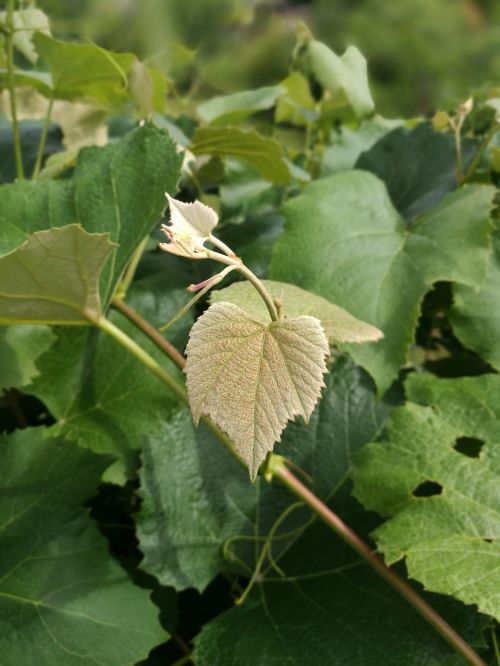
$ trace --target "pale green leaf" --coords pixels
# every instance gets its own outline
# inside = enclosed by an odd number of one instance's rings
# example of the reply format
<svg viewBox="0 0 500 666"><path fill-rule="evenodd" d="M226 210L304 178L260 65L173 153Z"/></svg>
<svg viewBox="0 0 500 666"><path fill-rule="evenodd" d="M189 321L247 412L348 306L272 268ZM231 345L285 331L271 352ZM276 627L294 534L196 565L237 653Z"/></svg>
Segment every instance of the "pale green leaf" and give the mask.
<svg viewBox="0 0 500 666"><path fill-rule="evenodd" d="M333 345L344 342L359 343L380 340L384 335L376 328L355 318L346 311L323 298L293 285L264 279L263 283L274 300L278 298L282 305L282 312L284 319L291 319L305 314L319 319L329 341ZM234 283L228 287L211 293L211 303L226 301L238 306L263 322L268 322L269 314L265 304L253 285L246 281Z"/></svg>
<svg viewBox="0 0 500 666"><path fill-rule="evenodd" d="M26 59L33 63L37 62L38 56L33 44L33 36L35 32L40 32L50 36L49 20L45 13L39 9L33 8L28 8L13 12L13 22L14 26L13 43L16 49L20 51ZM5 24L6 16L6 12L0 12L0 23Z"/></svg>
<svg viewBox="0 0 500 666"><path fill-rule="evenodd" d="M445 380L428 375L412 375L405 384L410 402L393 413L386 436L382 442L368 445L355 458L354 478L356 495L367 507L389 517L388 521L374 532L380 550L390 564L404 557L410 576L422 582L427 589L453 596L467 604L476 604L481 611L500 618L500 459L497 446L500 434L500 376L492 375Z"/></svg>
<svg viewBox="0 0 500 666"><path fill-rule="evenodd" d="M323 375L326 371L325 358L329 352L328 344L318 319L305 316L282 322L272 322L266 325L241 309L229 303L215 303L197 321L191 330L187 349L186 374L190 405L196 425L203 414L208 415L231 437L239 454L249 469L250 476L254 481L260 465L281 435L289 420L299 415L308 420L319 397L323 382Z"/></svg>
<svg viewBox="0 0 500 666"><path fill-rule="evenodd" d="M39 374L35 364L36 360L50 347L55 338L50 328L45 326L25 326L5 326L0 328L0 390L14 387L18 388L26 385Z"/></svg>
<svg viewBox="0 0 500 666"><path fill-rule="evenodd" d="M52 77L53 94L60 99L71 99L80 98L91 103L96 103L110 110L122 106L129 98L127 75L137 57L130 53L113 53L93 44L84 44L64 42L37 32L33 39L37 52L47 64Z"/></svg>
<svg viewBox="0 0 500 666"><path fill-rule="evenodd" d="M0 258L0 324L23 323L67 324L88 324L101 316L101 306L99 294L99 279L103 267L115 246L109 239L109 234L89 234L77 224L35 233L17 249Z"/></svg>
<svg viewBox="0 0 500 666"><path fill-rule="evenodd" d="M285 160L282 148L276 140L261 135L253 130L247 131L236 128L223 128L209 127L207 128L199 128L195 133L190 150L196 155L209 155L236 158L251 166L265 178L271 182L285 185L290 182L290 172Z"/></svg>
<svg viewBox="0 0 500 666"><path fill-rule="evenodd" d="M305 188L302 194L288 201L283 209L286 222L285 233L275 246L270 270L271 278L295 283L349 310L354 316L379 328L385 337L375 345L371 344L348 348L354 359L369 371L382 391L388 387L405 361L408 348L413 339L421 300L433 283L439 280L454 281L478 288L485 275L489 254L491 223L489 218L494 190L487 186L469 186L447 196L432 212L417 219L410 227L406 227L391 203L383 183L369 173L353 171L338 174L315 182Z"/></svg>
<svg viewBox="0 0 500 666"><path fill-rule="evenodd" d="M356 117L360 118L371 115L374 111L375 106L368 86L367 61L355 46L349 46L343 55L339 57L327 45L315 40L310 40L306 47L306 61L310 71L318 82L330 93L332 105L337 108L349 107L353 111Z"/></svg>
<svg viewBox="0 0 500 666"><path fill-rule="evenodd" d="M299 126L305 126L307 122L315 119L316 112L315 111L316 103L310 91L308 80L299 71L294 71L280 84L285 88L286 92L279 99L276 107L275 116L275 122L280 123L286 122Z"/></svg>
<svg viewBox="0 0 500 666"><path fill-rule="evenodd" d="M493 250L485 278L479 287L475 289L462 285L454 285L453 292L454 300L450 315L454 332L467 348L472 349L499 371L500 369L500 231L497 230L493 237Z"/></svg>
<svg viewBox="0 0 500 666"><path fill-rule="evenodd" d="M102 664L108 666L131 666L148 655L150 649L168 637L159 624L158 610L151 602L148 591L136 587L110 554L108 545L82 505L95 493L101 475L110 460L59 440L44 440L42 429L27 429L0 440L0 468L9 472L2 475L0 513L0 651L2 666L80 666L84 664Z"/></svg>
<svg viewBox="0 0 500 666"><path fill-rule="evenodd" d="M153 82L151 74L146 66L141 61L135 61L132 65L128 73L128 85L131 96L138 109L142 117L147 117L154 112L153 95Z"/></svg>
<svg viewBox="0 0 500 666"><path fill-rule="evenodd" d="M13 250L29 237L31 233L53 227L60 227L77 222L88 232L110 232L111 240L119 244L101 275L100 291L103 307L107 304L137 246L159 221L165 206L165 191L173 193L176 188L182 158L177 154L175 145L166 132L148 123L107 146L86 148L81 151L72 178L54 182L49 180L16 182L0 188L0 224L5 232L0 235L0 255Z"/></svg>
<svg viewBox="0 0 500 666"><path fill-rule="evenodd" d="M197 107L197 111L200 117L206 122L214 125L238 123L254 113L272 108L278 99L286 90L280 86L269 86L253 90L215 97L209 100L204 102Z"/></svg>

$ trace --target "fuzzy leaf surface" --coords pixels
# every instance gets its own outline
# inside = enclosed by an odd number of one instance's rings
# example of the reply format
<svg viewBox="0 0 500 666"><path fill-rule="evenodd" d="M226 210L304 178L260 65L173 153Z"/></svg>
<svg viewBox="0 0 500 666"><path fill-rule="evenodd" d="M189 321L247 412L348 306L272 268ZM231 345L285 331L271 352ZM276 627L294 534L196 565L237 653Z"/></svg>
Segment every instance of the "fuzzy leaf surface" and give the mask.
<svg viewBox="0 0 500 666"><path fill-rule="evenodd" d="M270 271L273 279L295 283L349 310L354 316L375 326L383 332L385 338L377 343L348 348L355 361L370 372L382 392L388 387L405 361L407 350L413 338L422 298L437 280L454 281L476 287L481 284L488 264L491 223L489 218L494 190L488 186L471 186L450 194L430 214L420 217L408 229L392 205L383 183L371 174L351 170L315 182L305 188L302 194L286 203L283 210L286 221L285 232L275 246Z"/></svg>
<svg viewBox="0 0 500 666"><path fill-rule="evenodd" d="M101 275L100 285L101 303L105 306L137 246L160 219L165 205L164 191L175 192L182 157L177 156L175 145L166 132L149 124L128 133L123 139L101 148L95 147L82 149L72 179L58 181L46 180L8 184L0 189L0 224L5 231L0 238L0 255L13 250L36 231L78 223L89 233L109 232L112 241L119 244Z"/></svg>
<svg viewBox="0 0 500 666"><path fill-rule="evenodd" d="M262 281L273 299L279 299L283 302L282 311L284 318L291 318L307 315L318 318L331 345L344 342L354 342L359 343L380 340L383 336L381 331L370 325L355 318L346 311L323 298L294 285L268 280ZM254 287L248 281L234 283L228 287L211 293L211 303L224 301L232 303L266 323L269 319L268 310Z"/></svg>
<svg viewBox="0 0 500 666"><path fill-rule="evenodd" d="M32 323L61 324L89 324L89 319L97 319L101 313L99 290L99 278L106 261L115 247L109 240L109 234L89 234L77 224L35 233L17 249L0 258L0 324Z"/></svg>
<svg viewBox="0 0 500 666"><path fill-rule="evenodd" d="M354 469L355 493L367 508L375 510L389 518L374 534L380 549L390 564L404 557L410 576L420 581L429 590L451 595L468 604L476 604L479 610L500 618L500 457L497 446L500 435L500 376L494 375L444 380L428 375L412 375L406 383L408 398L413 401L393 413L384 442L368 445L356 456ZM482 445L478 455L459 447L470 438ZM423 495L414 492L426 482L432 482L432 490Z"/></svg>
<svg viewBox="0 0 500 666"><path fill-rule="evenodd" d="M498 229L493 236L493 251L489 262L486 277L477 290L463 285L455 285L453 290L454 302L451 312L451 320L454 332L466 347L473 350L498 370L500 369L500 232Z"/></svg>
<svg viewBox="0 0 500 666"><path fill-rule="evenodd" d="M102 472L110 460L59 440L45 440L40 429L30 429L0 439L0 467L9 471L2 475L0 513L0 647L3 666L78 666L95 663L117 666L130 665L147 656L151 648L167 637L158 620L158 611L149 599L149 592L136 587L110 554L106 542L81 505L95 493Z"/></svg>
<svg viewBox="0 0 500 666"><path fill-rule="evenodd" d="M325 359L329 352L328 344L319 321L313 317L303 316L286 321L264 324L236 306L223 302L214 304L197 320L191 331L187 349L187 361L185 369L190 406L196 425L203 414L209 415L232 439L240 456L248 467L251 479L255 479L260 465L281 435L289 420L300 415L307 421L313 411L323 385L323 374L327 371Z"/></svg>
<svg viewBox="0 0 500 666"><path fill-rule="evenodd" d="M279 143L275 140L261 135L253 130L247 131L236 128L227 128L210 127L197 129L190 150L196 155L207 155L237 158L252 167L266 179L273 183L285 185L290 182L290 172L284 157L283 151Z"/></svg>

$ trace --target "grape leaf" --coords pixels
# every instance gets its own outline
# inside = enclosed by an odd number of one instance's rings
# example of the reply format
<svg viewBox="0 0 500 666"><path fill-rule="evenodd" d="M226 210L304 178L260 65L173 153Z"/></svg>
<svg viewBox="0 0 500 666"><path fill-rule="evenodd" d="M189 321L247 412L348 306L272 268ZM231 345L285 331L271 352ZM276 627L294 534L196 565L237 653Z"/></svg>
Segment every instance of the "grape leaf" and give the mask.
<svg viewBox="0 0 500 666"><path fill-rule="evenodd" d="M69 180L53 181L16 182L0 188L0 222L5 231L0 237L0 254L13 250L34 232L78 222L88 233L109 232L113 241L119 244L101 275L100 287L101 303L105 306L137 246L159 220L165 205L164 191L175 191L182 158L176 152L175 145L165 131L157 129L150 123L103 148L93 147L81 151L73 177Z"/></svg>
<svg viewBox="0 0 500 666"><path fill-rule="evenodd" d="M132 665L146 656L152 647L167 638L158 621L158 611L150 601L148 592L135 586L110 555L106 541L92 523L82 503L94 493L108 459L55 439L46 440L39 429L27 429L0 440L0 467L9 473L2 475L0 514L0 648L3 666L22 664L29 666L79 666L84 663L97 663L112 666Z"/></svg>
<svg viewBox="0 0 500 666"><path fill-rule="evenodd" d="M280 86L268 86L255 90L247 91L215 97L200 104L197 108L198 115L206 122L214 125L239 123L254 113L272 108L278 99L286 90Z"/></svg>
<svg viewBox="0 0 500 666"><path fill-rule="evenodd" d="M345 310L314 294L287 283L264 280L263 283L272 297L282 301L282 313L285 318L293 318L302 315L308 315L319 319L329 341L333 345L340 342L354 342L358 343L379 340L384 336L378 329L355 318ZM234 283L228 287L211 293L211 303L224 301L232 303L245 310L261 321L265 322L269 321L269 315L266 307L257 291L248 281Z"/></svg>
<svg viewBox="0 0 500 666"><path fill-rule="evenodd" d="M316 103L311 93L308 80L299 71L292 71L288 77L280 84L285 88L285 93L279 98L276 106L275 117L276 123L290 123L297 126L305 126L308 121L315 119L316 113L315 109Z"/></svg>
<svg viewBox="0 0 500 666"><path fill-rule="evenodd" d="M412 375L406 382L408 398L423 404L410 402L393 413L384 441L366 446L355 458L354 475L355 493L365 506L389 517L388 521L373 533L388 562L392 563L404 557L410 576L422 582L427 589L453 596L468 604L476 604L480 610L500 618L500 513L500 457L496 447L500 434L500 376L494 375L444 380L428 375ZM466 447L470 439L482 449L478 452Z"/></svg>
<svg viewBox="0 0 500 666"><path fill-rule="evenodd" d="M74 224L35 233L17 249L0 258L0 324L23 323L67 324L87 324L98 319L101 314L101 309L98 286L102 269L115 246L109 240L109 234L89 234L78 225Z"/></svg>
<svg viewBox="0 0 500 666"><path fill-rule="evenodd" d="M144 557L142 568L156 576L161 583L183 589L191 586L202 591L219 572L229 570L248 575L250 569L238 565L241 560L251 569L254 565L255 547L250 537L265 537L276 519L294 500L287 490L277 484L269 484L259 477L255 484L250 485L245 471L232 457L203 423L195 429L187 409L183 408L154 435L143 440L143 464L140 474L141 509L136 517L137 531ZM327 500L342 487L349 471L352 454L375 436L387 416L389 406L377 402L373 385L367 374L344 357L334 364L331 371L325 378L326 388L308 424L298 422L289 424L284 433L278 451L292 460L311 475L313 490ZM239 559L225 559L223 544L233 537L230 549ZM276 542L272 551L276 557L290 542L284 539ZM298 514L296 527L304 518Z"/></svg>
<svg viewBox="0 0 500 666"><path fill-rule="evenodd" d="M458 284L453 287L454 302L451 310L450 317L454 332L465 346L479 354L495 368L500 370L500 233L498 229L493 236L493 250L489 263L485 279L477 289Z"/></svg>
<svg viewBox="0 0 500 666"><path fill-rule="evenodd" d="M308 40L305 53L307 67L314 77L331 95L331 102L335 108L349 107L357 118L361 118L372 114L375 107L368 85L367 64L366 60L359 50L353 46L349 46L342 56L338 56L326 45L316 40Z"/></svg>
<svg viewBox="0 0 500 666"><path fill-rule="evenodd" d="M393 130L360 155L355 168L372 172L385 182L392 202L406 220L413 219L418 215L431 210L441 201L446 194L454 190L457 185L456 170L456 151L453 135L433 131L431 123L422 123L411 129L401 127ZM462 142L464 168L467 169L478 147L475 140L465 138Z"/></svg>
<svg viewBox="0 0 500 666"><path fill-rule="evenodd" d="M199 422L201 415L207 414L231 437L239 454L249 469L251 479L255 480L260 465L279 438L289 419L299 415L308 420L319 397L326 369L325 358L329 353L328 344L318 319L306 316L266 325L231 303L215 303L196 322L191 331L186 351L187 355L186 372L189 401L195 423Z"/></svg>
<svg viewBox="0 0 500 666"><path fill-rule="evenodd" d="M348 346L354 359L371 373L382 392L388 387L405 361L406 353L414 334L421 299L435 281L441 280L454 281L476 287L480 285L487 267L491 223L489 218L494 190L488 186L469 186L449 195L430 214L420 217L408 229L392 206L383 183L367 172L352 171L338 174L315 182L305 188L302 194L288 201L282 210L286 219L285 232L274 248L270 272L273 279L292 282L346 308L356 317L377 326L385 335L376 345Z"/></svg>
<svg viewBox="0 0 500 666"><path fill-rule="evenodd" d="M13 12L13 25L14 29L13 36L13 44L17 50L21 52L32 64L37 61L38 55L33 44L33 36L36 31L50 35L49 21L47 15L39 9L33 8L28 8ZM0 21L4 26L6 22L7 12L0 12Z"/></svg>
<svg viewBox="0 0 500 666"><path fill-rule="evenodd" d="M0 328L0 390L14 387L18 388L26 385L39 374L34 363L51 345L56 338L50 328L45 326L25 326L4 326Z"/></svg>
<svg viewBox="0 0 500 666"><path fill-rule="evenodd" d="M380 666L433 666L437 665L462 666L464 661L400 598L374 573L358 560L340 540L319 523L311 527L278 562L285 576L277 579L268 569L262 580L243 605L234 607L206 624L194 641L196 666L241 666L280 666L284 664L316 666ZM477 640L476 627L470 627L470 613L448 603L443 609L454 626ZM344 508L343 516L350 525L357 519L358 506ZM433 597L430 602L442 610Z"/></svg>
<svg viewBox="0 0 500 666"><path fill-rule="evenodd" d="M265 178L274 183L286 185L290 182L290 171L285 160L281 146L276 140L262 136L253 130L247 131L236 128L225 128L209 127L207 128L199 128L195 133L190 150L196 155L208 155L224 157L231 157L239 159L252 167Z"/></svg>

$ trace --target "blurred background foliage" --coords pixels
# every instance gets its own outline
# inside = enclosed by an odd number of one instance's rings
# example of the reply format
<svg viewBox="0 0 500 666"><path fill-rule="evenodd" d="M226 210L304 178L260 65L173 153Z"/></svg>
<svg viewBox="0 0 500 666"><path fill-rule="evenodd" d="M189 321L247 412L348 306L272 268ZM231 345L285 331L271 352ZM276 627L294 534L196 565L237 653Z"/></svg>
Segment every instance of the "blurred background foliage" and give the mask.
<svg viewBox="0 0 500 666"><path fill-rule="evenodd" d="M500 0L394 0L388 3L377 0L102 0L40 0L37 4L51 16L54 35L63 38L85 38L109 49L132 51L169 75L182 93L194 87L198 96L212 95L216 92L231 92L278 82L286 76L299 21L305 21L317 38L325 42L340 55L350 43L358 46L368 60L372 90L380 113L389 117L428 114L436 109L455 105L481 84L498 81L500 73Z"/></svg>

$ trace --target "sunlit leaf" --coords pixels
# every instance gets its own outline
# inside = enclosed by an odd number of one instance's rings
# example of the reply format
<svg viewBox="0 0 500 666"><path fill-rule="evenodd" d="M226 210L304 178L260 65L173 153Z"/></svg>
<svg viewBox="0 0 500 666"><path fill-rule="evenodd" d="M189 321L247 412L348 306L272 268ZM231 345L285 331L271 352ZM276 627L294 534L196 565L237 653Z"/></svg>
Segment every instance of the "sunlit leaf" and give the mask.
<svg viewBox="0 0 500 666"><path fill-rule="evenodd" d="M305 316L267 325L230 303L215 303L197 321L191 331L187 351L186 373L190 407L196 425L203 414L209 415L232 439L239 454L248 467L252 481L256 477L259 467L280 436L288 421L299 415L308 420L318 399L323 383L323 375L326 371L325 358L329 354L328 344L318 320Z"/></svg>
<svg viewBox="0 0 500 666"><path fill-rule="evenodd" d="M282 312L285 319L308 315L320 320L327 337L331 344L346 342L360 343L379 340L384 336L377 328L355 318L346 311L323 298L294 285L264 279L263 283L273 298L278 299L281 304ZM226 301L232 303L245 310L263 322L269 322L269 315L266 307L257 291L250 282L236 282L224 289L213 291L211 295L211 303Z"/></svg>
<svg viewBox="0 0 500 666"><path fill-rule="evenodd" d="M35 8L28 8L13 12L13 22L14 28L13 39L13 43L16 49L22 53L26 59L33 63L38 59L38 55L35 49L32 41L34 33L39 32L50 35L49 21L47 15L39 9ZM0 23L5 24L7 12L0 12Z"/></svg>

